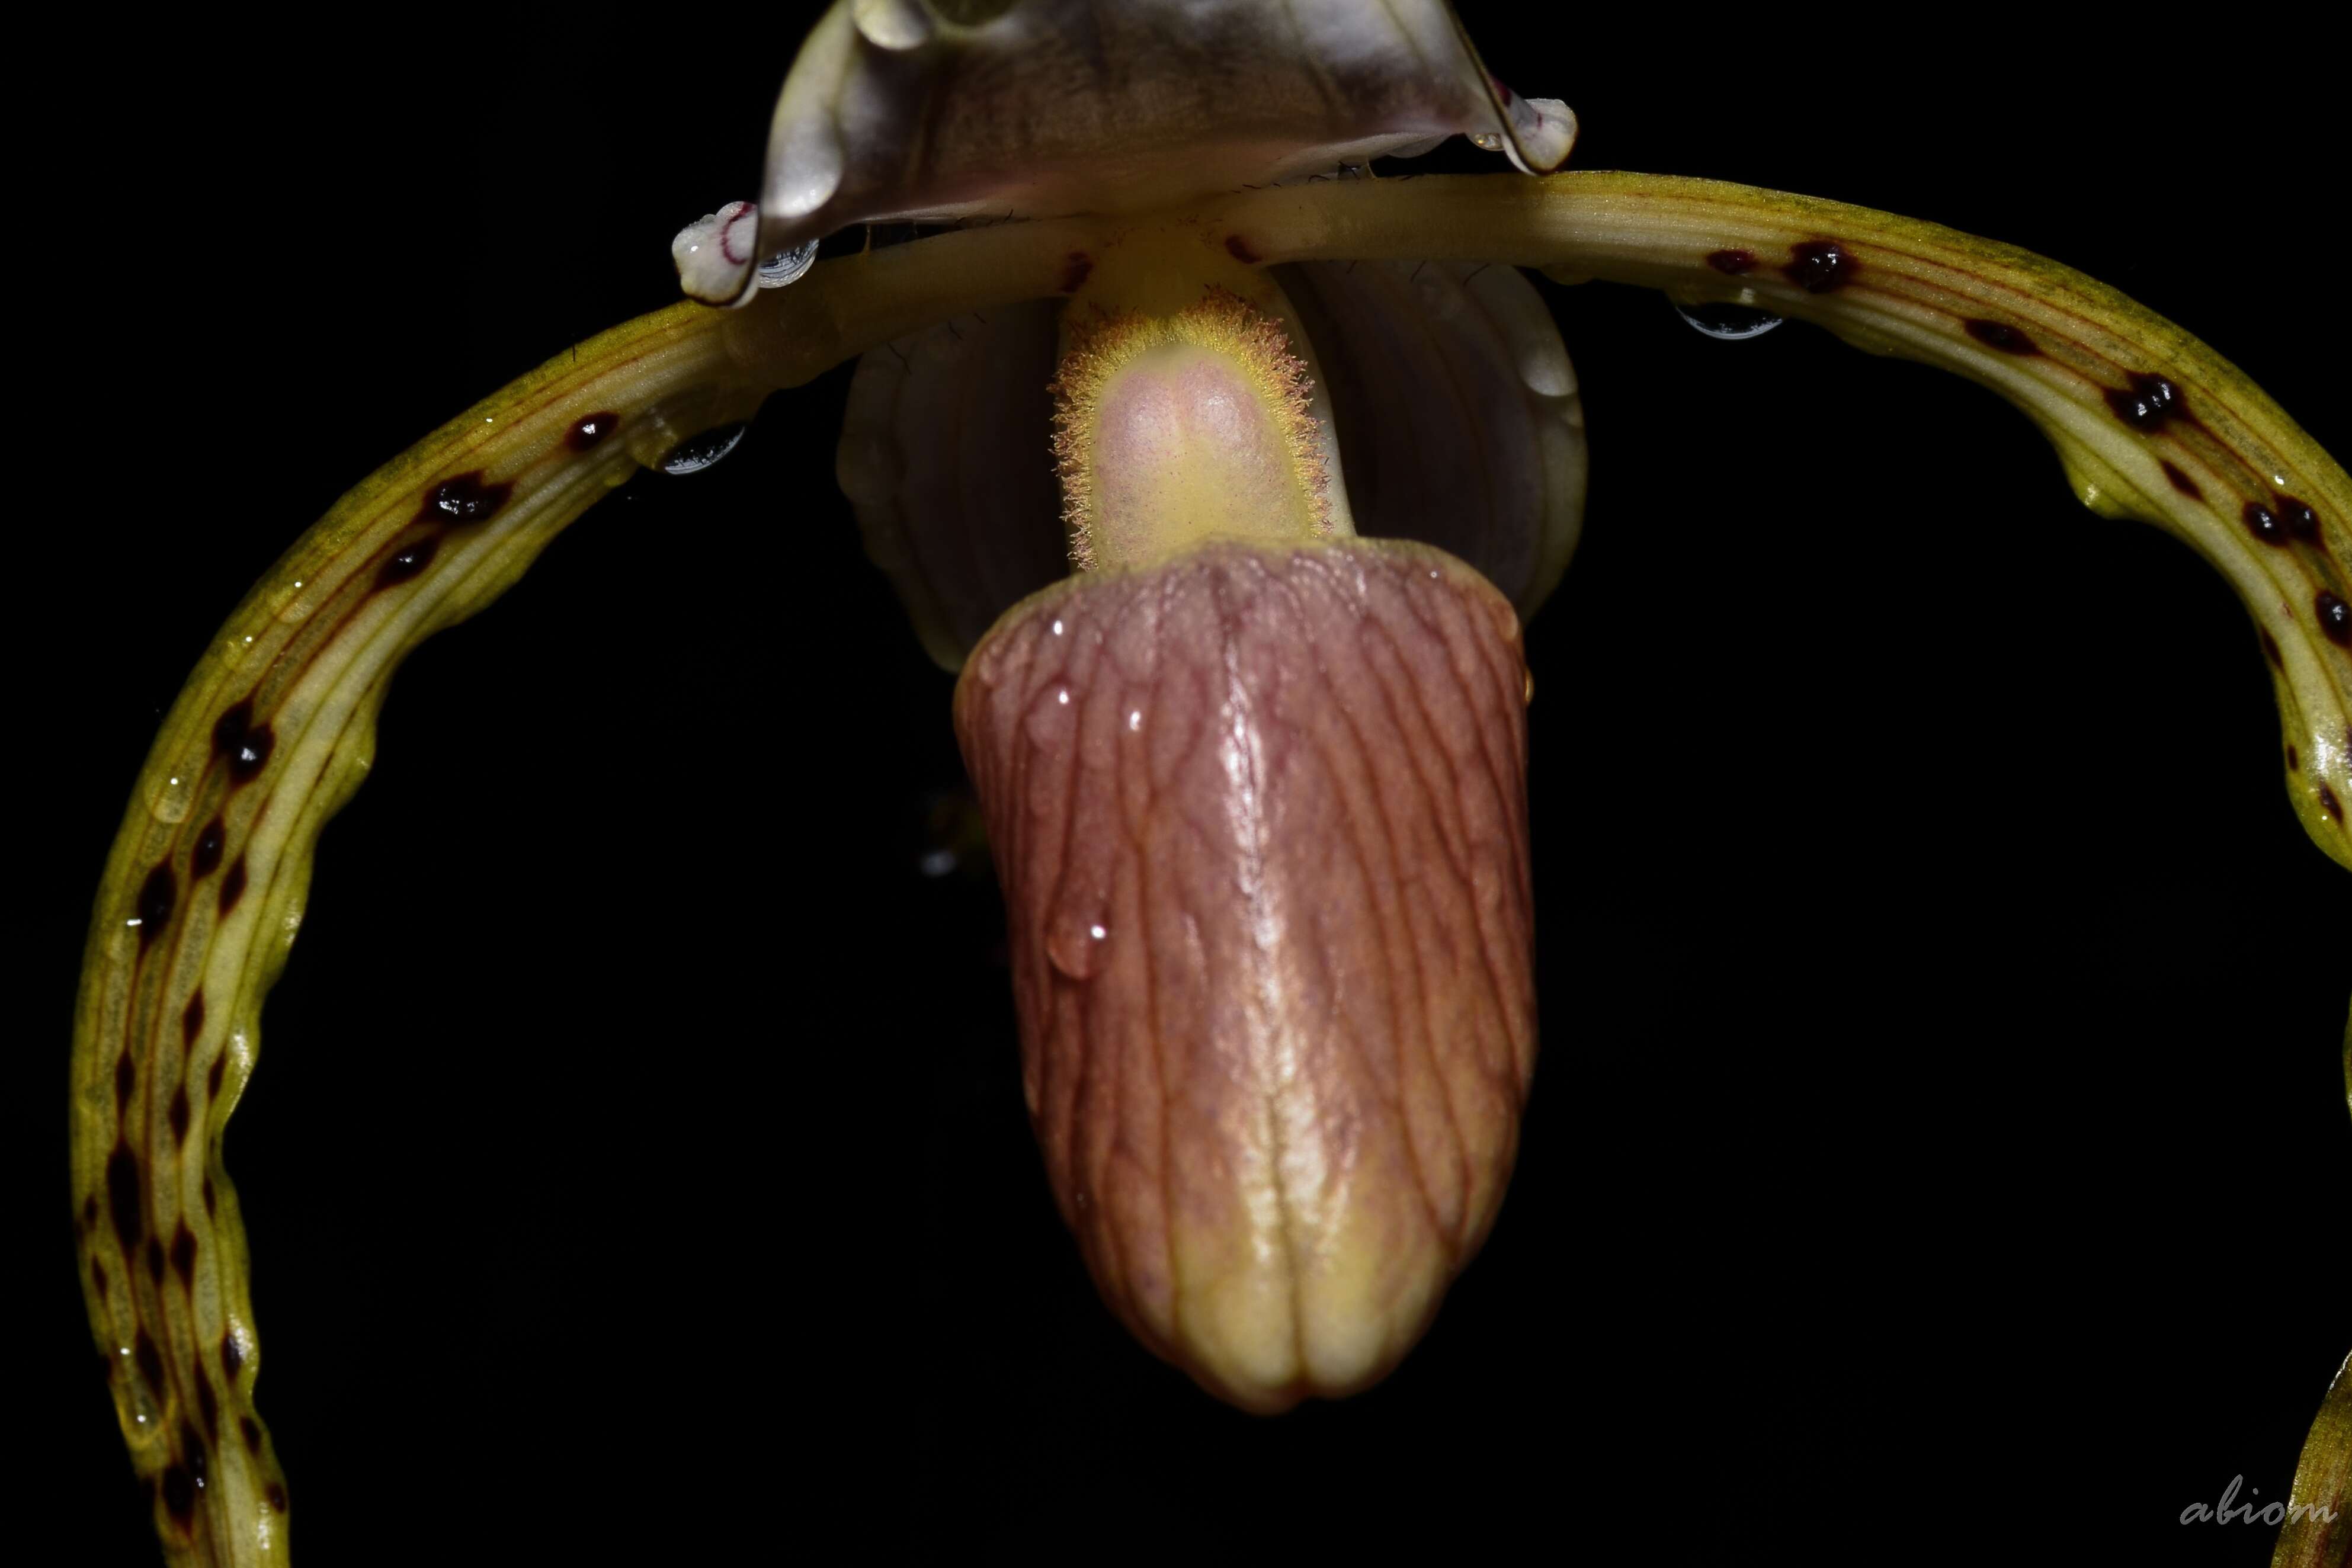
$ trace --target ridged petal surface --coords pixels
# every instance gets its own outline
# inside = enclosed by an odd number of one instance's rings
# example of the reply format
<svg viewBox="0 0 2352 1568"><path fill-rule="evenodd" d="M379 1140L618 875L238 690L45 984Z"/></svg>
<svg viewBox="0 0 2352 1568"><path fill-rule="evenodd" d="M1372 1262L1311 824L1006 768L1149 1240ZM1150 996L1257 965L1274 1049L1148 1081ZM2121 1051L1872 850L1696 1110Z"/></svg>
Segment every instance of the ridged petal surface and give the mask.
<svg viewBox="0 0 2352 1568"><path fill-rule="evenodd" d="M1107 1300L1144 1342L1234 1404L1267 1412L1376 1382L1412 1346L1490 1225L1508 1176L1536 1045L1524 768L1525 673L1512 607L1462 563L1415 544L1362 539L1282 549L1219 543L1142 571L1085 575L1026 601L975 651L956 694L957 731L985 810L1006 898L1026 1094L1054 1191Z"/></svg>

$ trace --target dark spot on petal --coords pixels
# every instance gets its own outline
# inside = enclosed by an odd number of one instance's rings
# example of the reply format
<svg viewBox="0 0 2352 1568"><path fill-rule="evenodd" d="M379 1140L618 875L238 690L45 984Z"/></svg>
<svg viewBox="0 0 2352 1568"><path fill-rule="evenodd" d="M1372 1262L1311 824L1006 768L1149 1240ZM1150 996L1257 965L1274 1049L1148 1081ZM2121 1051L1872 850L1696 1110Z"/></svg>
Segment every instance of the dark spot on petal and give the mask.
<svg viewBox="0 0 2352 1568"><path fill-rule="evenodd" d="M2284 665L2282 653L2275 641L2266 628L2257 627L2258 635L2264 656L2272 665L2283 671Z"/></svg>
<svg viewBox="0 0 2352 1568"><path fill-rule="evenodd" d="M1705 259L1708 266L1717 271L1731 276L1741 276L1754 269L1759 260L1752 251L1743 248L1726 248L1708 253Z"/></svg>
<svg viewBox="0 0 2352 1568"><path fill-rule="evenodd" d="M2123 389L2108 389L2105 394L2111 410L2127 425L2143 432L2157 430L2171 418L2186 414L2186 406L2176 386L2162 376L2133 372L2127 375L2129 385Z"/></svg>
<svg viewBox="0 0 2352 1568"><path fill-rule="evenodd" d="M214 730L215 750L227 759L231 780L241 785L257 776L265 767L274 745L274 734L267 724L256 726L252 720L252 705L250 697L223 713Z"/></svg>
<svg viewBox="0 0 2352 1568"><path fill-rule="evenodd" d="M185 1525L192 1518L194 1503L194 1483L191 1472L183 1465L174 1463L164 1470L161 1485L162 1497L173 1518Z"/></svg>
<svg viewBox="0 0 2352 1568"><path fill-rule="evenodd" d="M2316 542L2319 535L2318 520L2313 508L2307 504L2294 497L2283 496L2278 498L2278 511L2287 531L2292 537L2308 543Z"/></svg>
<svg viewBox="0 0 2352 1568"><path fill-rule="evenodd" d="M2321 806L2324 812L2332 818L2341 826L2344 821L2344 812L2337 797L2327 783L2322 781L2317 788Z"/></svg>
<svg viewBox="0 0 2352 1568"><path fill-rule="evenodd" d="M1972 339L2002 352L2021 356L2036 355L2041 351L2033 340L2021 329L2000 322L1980 319L1969 319L1964 323L1964 329Z"/></svg>
<svg viewBox="0 0 2352 1568"><path fill-rule="evenodd" d="M144 879L135 903L135 915L139 926L140 946L142 952L160 935L172 915L176 895L176 880L167 865L158 863Z"/></svg>
<svg viewBox="0 0 2352 1568"><path fill-rule="evenodd" d="M216 753L225 756L233 754L242 744L251 727L252 714L252 701L248 698L224 712L216 722L213 733L213 743Z"/></svg>
<svg viewBox="0 0 2352 1568"><path fill-rule="evenodd" d="M242 745L229 758L229 773L233 783L239 784L249 782L264 770L274 745L274 731L267 724L248 730Z"/></svg>
<svg viewBox="0 0 2352 1568"><path fill-rule="evenodd" d="M2286 748L2287 764L2291 771L2299 770L2299 754L2296 747L2291 744Z"/></svg>
<svg viewBox="0 0 2352 1568"><path fill-rule="evenodd" d="M391 587L414 579L428 567L437 552L437 538L427 537L411 542L396 549L380 568L375 580L376 589Z"/></svg>
<svg viewBox="0 0 2352 1568"><path fill-rule="evenodd" d="M108 1160L107 1176L111 1218L121 1245L127 1254L143 1236L143 1215L141 1174L138 1162L126 1145L119 1141Z"/></svg>
<svg viewBox="0 0 2352 1568"><path fill-rule="evenodd" d="M1090 255L1082 251L1071 251L1066 256L1058 287L1062 293L1073 293L1080 287L1090 275L1094 264Z"/></svg>
<svg viewBox="0 0 2352 1568"><path fill-rule="evenodd" d="M2168 482L2176 491L2193 499L2202 500L2201 489L2185 472L2171 462L2160 460L2160 465Z"/></svg>
<svg viewBox="0 0 2352 1568"><path fill-rule="evenodd" d="M218 1415L217 1401L200 1364L194 1368L199 1412L205 1427L207 1438L216 1442L218 1436Z"/></svg>
<svg viewBox="0 0 2352 1568"><path fill-rule="evenodd" d="M110 1292L110 1280L100 1260L93 1258L90 1264L92 1282L101 1302L109 1301Z"/></svg>
<svg viewBox="0 0 2352 1568"><path fill-rule="evenodd" d="M2328 639L2341 646L2352 647L2352 607L2327 589L2320 589L2315 597L2315 610L2320 630Z"/></svg>
<svg viewBox="0 0 2352 1568"><path fill-rule="evenodd" d="M154 1283L160 1285L163 1279L166 1264L165 1254L160 1240L152 1239L146 1243L146 1259L149 1271Z"/></svg>
<svg viewBox="0 0 2352 1568"><path fill-rule="evenodd" d="M208 1074L207 1086L208 1099L218 1100L226 1063L226 1052L225 1047L215 1059Z"/></svg>
<svg viewBox="0 0 2352 1568"><path fill-rule="evenodd" d="M1782 269L1785 277L1809 293L1829 292L1848 284L1861 270L1859 262L1836 240L1805 241L1790 247L1791 263Z"/></svg>
<svg viewBox="0 0 2352 1568"><path fill-rule="evenodd" d="M220 1346L220 1358L225 1373L233 1383L241 1369L243 1356L237 1341L233 1333L224 1333Z"/></svg>
<svg viewBox="0 0 2352 1568"><path fill-rule="evenodd" d="M289 1511L289 1500L286 1490L282 1483L273 1480L267 1486L266 1494L269 1506L278 1513L284 1514Z"/></svg>
<svg viewBox="0 0 2352 1568"><path fill-rule="evenodd" d="M247 877L245 857L240 855L226 873L219 892L218 905L220 914L225 916L233 911L246 888Z"/></svg>
<svg viewBox="0 0 2352 1568"><path fill-rule="evenodd" d="M160 1396L164 1390L163 1366L158 1349L142 1327L135 1335L133 1360L142 1377L151 1389Z"/></svg>
<svg viewBox="0 0 2352 1568"><path fill-rule="evenodd" d="M257 1423L254 1418L248 1416L240 1417L240 1429L249 1453L258 1457L262 1448L262 1434Z"/></svg>
<svg viewBox="0 0 2352 1568"><path fill-rule="evenodd" d="M184 1283L192 1285L198 1248L195 1239L183 1220L177 1227L171 1254L173 1268Z"/></svg>
<svg viewBox="0 0 2352 1568"><path fill-rule="evenodd" d="M2249 500L2242 510L2242 518L2249 532L2263 543L2282 548L2289 541L2285 528L2277 516L2259 500Z"/></svg>
<svg viewBox="0 0 2352 1568"><path fill-rule="evenodd" d="M415 522L461 526L488 520L503 506L511 492L511 484L491 485L485 483L482 471L477 470L441 482L427 492Z"/></svg>
<svg viewBox="0 0 2352 1568"><path fill-rule="evenodd" d="M201 879L218 868L225 847L225 825L221 818L216 817L202 831L191 857L192 879Z"/></svg>
<svg viewBox="0 0 2352 1568"><path fill-rule="evenodd" d="M183 1013L183 1027L184 1045L193 1046L201 1034L205 1017L205 1004L203 991L199 988L192 996Z"/></svg>
<svg viewBox="0 0 2352 1568"><path fill-rule="evenodd" d="M202 1192L203 1199L208 1218L214 1216L215 1209L215 1197L213 1184L210 1176L207 1173L202 1179Z"/></svg>
<svg viewBox="0 0 2352 1568"><path fill-rule="evenodd" d="M169 1120L174 1135L175 1145L184 1145L190 1118L191 1109L184 1082L177 1087L168 1110Z"/></svg>
<svg viewBox="0 0 2352 1568"><path fill-rule="evenodd" d="M592 449L607 438L618 426L619 415L610 412L598 412L574 422L566 434L566 445L572 451L584 452Z"/></svg>
<svg viewBox="0 0 2352 1568"><path fill-rule="evenodd" d="M1261 258L1239 234L1229 235L1225 241L1225 248L1235 259L1245 265L1256 265Z"/></svg>
<svg viewBox="0 0 2352 1568"><path fill-rule="evenodd" d="M82 1228L86 1230L94 1228L98 1222L99 1207L97 1196L93 1193L86 1196L82 1210Z"/></svg>
<svg viewBox="0 0 2352 1568"><path fill-rule="evenodd" d="M127 1109L128 1103L136 1087L136 1071L129 1051L126 1046L119 1055L114 1071L114 1085L119 1118Z"/></svg>

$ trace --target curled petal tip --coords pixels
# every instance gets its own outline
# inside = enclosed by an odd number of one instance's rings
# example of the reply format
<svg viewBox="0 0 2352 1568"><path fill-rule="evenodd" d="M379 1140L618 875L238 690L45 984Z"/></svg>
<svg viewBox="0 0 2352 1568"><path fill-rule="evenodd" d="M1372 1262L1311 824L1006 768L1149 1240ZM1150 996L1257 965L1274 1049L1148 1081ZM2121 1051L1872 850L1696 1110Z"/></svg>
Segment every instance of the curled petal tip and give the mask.
<svg viewBox="0 0 2352 1568"><path fill-rule="evenodd" d="M1504 148L1520 172L1538 174L1552 173L1567 162L1579 131L1577 117L1564 101L1557 99L1515 99L1507 105L1509 131Z"/></svg>
<svg viewBox="0 0 2352 1568"><path fill-rule="evenodd" d="M732 308L747 302L755 289L760 225L760 207L747 201L735 201L682 228L670 243L683 293L702 304Z"/></svg>

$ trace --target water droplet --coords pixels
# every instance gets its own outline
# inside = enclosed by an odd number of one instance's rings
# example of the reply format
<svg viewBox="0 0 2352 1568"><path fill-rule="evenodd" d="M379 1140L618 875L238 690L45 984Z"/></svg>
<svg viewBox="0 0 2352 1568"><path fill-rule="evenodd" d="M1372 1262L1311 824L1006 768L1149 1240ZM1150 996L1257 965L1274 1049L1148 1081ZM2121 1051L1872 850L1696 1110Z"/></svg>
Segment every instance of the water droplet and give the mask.
<svg viewBox="0 0 2352 1568"><path fill-rule="evenodd" d="M1491 152L1501 152L1505 146L1502 135L1495 132L1475 132L1469 135L1471 142L1482 151Z"/></svg>
<svg viewBox="0 0 2352 1568"><path fill-rule="evenodd" d="M757 284L761 288L782 287L795 282L807 273L816 258L819 242L813 238L795 248L769 256L758 265Z"/></svg>
<svg viewBox="0 0 2352 1568"><path fill-rule="evenodd" d="M184 765L168 776L151 793L149 803L151 813L159 822L176 823L185 819L192 797L195 769Z"/></svg>
<svg viewBox="0 0 2352 1568"><path fill-rule="evenodd" d="M160 1421L160 1411L146 1389L142 1379L130 1382L130 1400L136 1424L146 1425Z"/></svg>
<svg viewBox="0 0 2352 1568"><path fill-rule="evenodd" d="M1685 322L1702 334L1720 340L1734 341L1758 338L1781 326L1784 319L1756 308L1725 302L1687 305L1674 300L1674 308Z"/></svg>
<svg viewBox="0 0 2352 1568"><path fill-rule="evenodd" d="M747 427L741 421L716 426L678 444L663 460L661 466L666 475L678 476L695 473L709 468L731 453L740 442Z"/></svg>
<svg viewBox="0 0 2352 1568"><path fill-rule="evenodd" d="M1082 981L1091 978L1103 962L1109 933L1106 921L1099 916L1066 911L1052 919L1045 936L1046 955L1055 968L1071 979Z"/></svg>

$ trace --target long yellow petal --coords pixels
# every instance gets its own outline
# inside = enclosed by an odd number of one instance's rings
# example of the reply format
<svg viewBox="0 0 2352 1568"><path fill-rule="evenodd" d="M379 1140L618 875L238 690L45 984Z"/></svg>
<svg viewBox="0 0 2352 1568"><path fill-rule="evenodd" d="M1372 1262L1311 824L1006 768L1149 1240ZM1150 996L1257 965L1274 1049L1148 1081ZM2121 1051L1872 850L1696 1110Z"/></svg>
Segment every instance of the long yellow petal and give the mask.
<svg viewBox="0 0 2352 1568"><path fill-rule="evenodd" d="M2289 798L2315 844L2352 868L2352 478L2265 393L2203 342L2113 289L2047 258L1934 225L1837 203L1713 182L1622 173L1570 173L1516 183L1458 177L1367 184L1342 182L1249 193L1211 211L1234 249L1268 263L1379 256L1507 261L1573 281L1597 277L1664 288L1689 300L1737 301L1823 326L1864 350L1929 361L1986 385L2021 408L2056 447L2080 500L2105 516L2145 517L2179 535L2228 579L2260 628L2282 715Z"/></svg>

